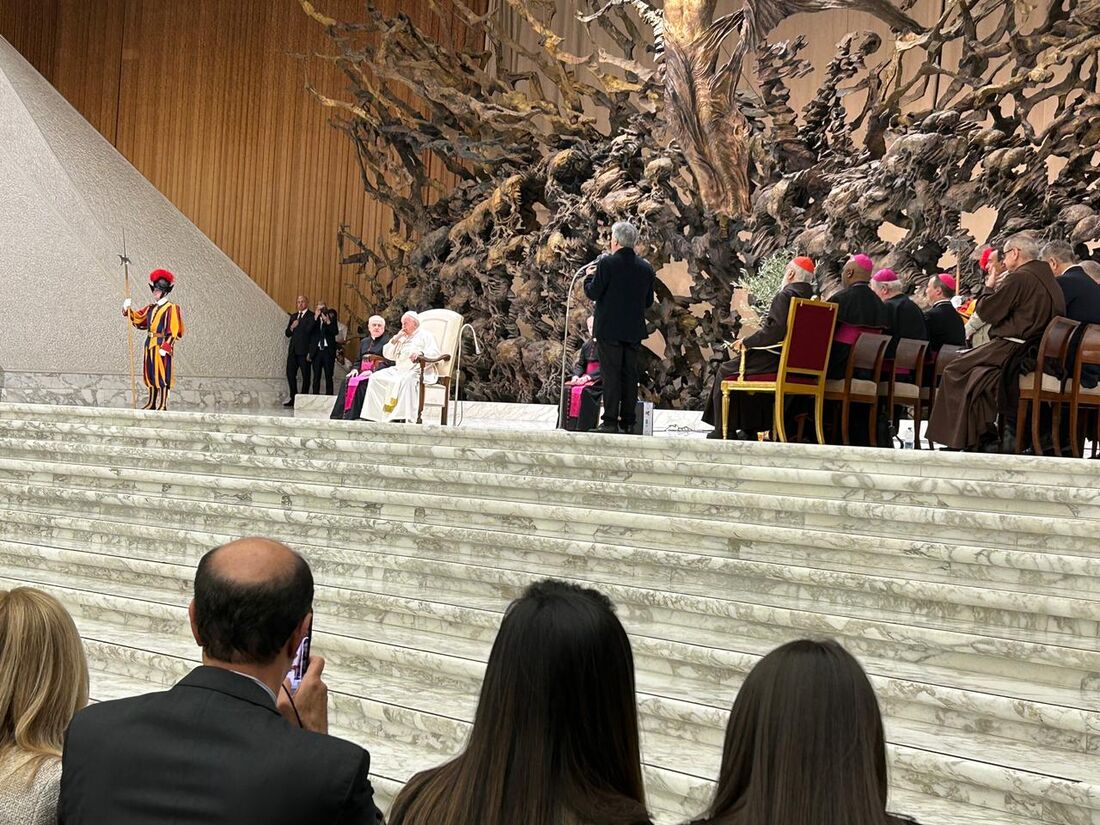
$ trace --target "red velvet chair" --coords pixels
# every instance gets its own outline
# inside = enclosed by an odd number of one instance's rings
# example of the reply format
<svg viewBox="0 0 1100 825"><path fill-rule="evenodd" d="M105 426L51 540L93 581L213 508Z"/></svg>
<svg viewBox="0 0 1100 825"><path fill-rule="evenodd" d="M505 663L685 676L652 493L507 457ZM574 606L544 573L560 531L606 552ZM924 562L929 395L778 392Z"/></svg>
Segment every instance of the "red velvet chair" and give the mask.
<svg viewBox="0 0 1100 825"><path fill-rule="evenodd" d="M739 374L735 379L721 381L723 438L728 438L728 417L731 392L768 393L774 395L774 409L773 424L778 441L786 441L784 421L784 401L789 396L808 396L814 399L815 428L818 442L824 445L823 410L826 375L836 319L837 305L827 302L796 298L791 301L786 337L780 345L780 362L777 373L745 375L745 351L742 351Z"/></svg>

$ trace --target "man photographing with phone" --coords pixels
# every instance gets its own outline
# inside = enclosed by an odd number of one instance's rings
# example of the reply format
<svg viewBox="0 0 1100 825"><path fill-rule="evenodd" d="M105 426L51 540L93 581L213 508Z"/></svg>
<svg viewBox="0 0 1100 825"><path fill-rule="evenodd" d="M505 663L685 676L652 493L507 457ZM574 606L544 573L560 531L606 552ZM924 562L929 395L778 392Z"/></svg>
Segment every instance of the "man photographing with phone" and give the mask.
<svg viewBox="0 0 1100 825"><path fill-rule="evenodd" d="M355 744L327 736L327 687L321 679L325 660L309 654L304 640L312 633L313 577L306 561L283 544L262 538L244 538L207 552L198 565L189 613L191 631L202 652L202 663L169 691L96 704L76 716L66 736L58 824L108 823L126 825L163 821L181 825L236 825L247 822L281 825L336 823L375 825L382 822L368 777L370 754ZM287 676L300 652L300 682L293 695Z"/></svg>

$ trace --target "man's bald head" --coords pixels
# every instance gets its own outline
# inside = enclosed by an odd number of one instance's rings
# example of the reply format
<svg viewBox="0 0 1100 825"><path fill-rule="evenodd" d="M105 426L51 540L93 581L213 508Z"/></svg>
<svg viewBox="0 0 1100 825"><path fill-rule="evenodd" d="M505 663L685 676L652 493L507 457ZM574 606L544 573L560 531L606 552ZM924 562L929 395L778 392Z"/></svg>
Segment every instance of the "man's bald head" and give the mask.
<svg viewBox="0 0 1100 825"><path fill-rule="evenodd" d="M287 643L295 629L312 608L313 580L309 566L302 557L281 543L263 538L243 538L211 550L200 561L195 577L194 620L196 633L207 657L225 662L245 664L269 664Z"/></svg>

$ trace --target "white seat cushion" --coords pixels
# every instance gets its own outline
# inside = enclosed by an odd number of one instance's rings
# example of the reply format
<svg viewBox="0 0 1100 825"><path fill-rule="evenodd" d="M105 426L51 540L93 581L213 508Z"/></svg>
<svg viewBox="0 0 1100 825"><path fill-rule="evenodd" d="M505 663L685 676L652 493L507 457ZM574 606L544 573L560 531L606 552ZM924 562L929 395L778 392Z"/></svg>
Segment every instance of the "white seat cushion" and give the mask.
<svg viewBox="0 0 1100 825"><path fill-rule="evenodd" d="M918 391L916 385L907 383L897 383L895 386L894 395L895 399L912 401L917 399L918 395ZM923 400L927 400L929 396L928 388L920 388L919 397Z"/></svg>
<svg viewBox="0 0 1100 825"><path fill-rule="evenodd" d="M854 394L867 395L876 395L876 383L870 380L852 379L850 391ZM843 379L834 379L826 381L826 392L843 392L845 383Z"/></svg>
<svg viewBox="0 0 1100 825"><path fill-rule="evenodd" d="M1042 376L1042 391L1047 392L1061 392L1061 384L1059 380L1053 376L1045 373ZM1033 372L1020 376L1019 381L1019 385L1021 389L1029 390L1033 389L1035 377Z"/></svg>

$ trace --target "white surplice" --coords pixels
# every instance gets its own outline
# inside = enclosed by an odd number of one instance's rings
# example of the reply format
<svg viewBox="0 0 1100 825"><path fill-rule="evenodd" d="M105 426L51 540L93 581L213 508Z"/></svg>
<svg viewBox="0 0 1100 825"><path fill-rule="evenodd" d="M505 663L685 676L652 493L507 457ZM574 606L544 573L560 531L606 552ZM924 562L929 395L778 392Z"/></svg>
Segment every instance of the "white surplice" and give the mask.
<svg viewBox="0 0 1100 825"><path fill-rule="evenodd" d="M391 421L397 419L415 421L418 415L420 366L410 358L411 354L418 353L428 358L437 358L440 354L439 347L433 335L426 330L418 329L412 336L405 336L403 332L394 336L383 348L384 357L395 362L395 366L374 373L369 382L361 414L361 419L373 421ZM424 371L424 384L433 384L437 382L438 376L435 365L428 365Z"/></svg>

